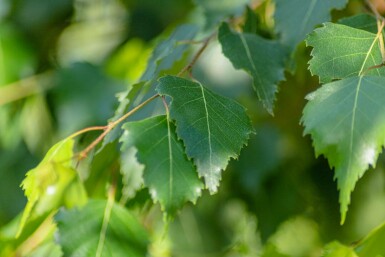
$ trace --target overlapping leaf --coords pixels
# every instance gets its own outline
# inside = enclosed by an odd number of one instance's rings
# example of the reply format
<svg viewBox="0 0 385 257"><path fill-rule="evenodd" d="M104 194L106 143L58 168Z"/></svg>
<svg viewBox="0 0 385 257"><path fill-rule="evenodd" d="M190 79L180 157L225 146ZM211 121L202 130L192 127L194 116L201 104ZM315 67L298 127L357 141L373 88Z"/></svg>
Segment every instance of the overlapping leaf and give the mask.
<svg viewBox="0 0 385 257"><path fill-rule="evenodd" d="M58 241L61 246L65 256L77 256L81 257L92 256L113 256L120 257L130 256L139 257L146 256L148 240L148 235L136 218L123 207L119 205L102 200L91 200L83 208L70 210L71 211L62 210L56 215L55 219L58 224Z"/></svg>
<svg viewBox="0 0 385 257"><path fill-rule="evenodd" d="M359 76L345 79L327 84L311 94L307 98L309 101L304 110L302 121L305 126L305 134L311 134L314 144L315 150L317 155L323 154L327 157L330 165L335 168L335 174L340 192L340 197L342 220L344 222L347 210L347 207L350 202L350 194L354 187L358 179L362 176L369 165L374 166L385 140L385 106L384 102L385 96L385 78L372 76Z"/></svg>
<svg viewBox="0 0 385 257"><path fill-rule="evenodd" d="M238 1L230 0L194 0L198 6L200 6L203 8L206 20L205 28L210 29L222 21L225 17L232 16L240 15L244 10L247 4L250 3L250 0L236 0Z"/></svg>
<svg viewBox="0 0 385 257"><path fill-rule="evenodd" d="M149 189L152 197L154 201L159 201L163 210L169 215L172 215L188 201L195 202L201 193L202 184L198 177L192 162L187 159L182 142L178 140L174 131L175 129L166 116L162 115L135 122L124 123L123 127L126 131L121 138L122 144L122 152L134 146L138 151L137 156L139 161L145 165L144 171L144 183Z"/></svg>
<svg viewBox="0 0 385 257"><path fill-rule="evenodd" d="M218 37L221 44L223 53L232 63L236 69L242 69L249 73L253 80L253 85L258 97L262 102L265 108L272 114L275 99L275 95L278 90L277 86L278 82L284 79L284 69L286 53L278 42L267 40L254 34L244 33L238 33L232 32L227 24L223 23L219 29L219 33Z"/></svg>
<svg viewBox="0 0 385 257"><path fill-rule="evenodd" d="M377 34L378 30L378 24L377 20L373 15L367 14L360 14L353 16L345 18L344 18L338 21L338 23L344 25L369 32L376 34Z"/></svg>
<svg viewBox="0 0 385 257"><path fill-rule="evenodd" d="M371 67L382 63L382 57L379 42L380 34L376 34L339 24L327 23L322 27L317 29L306 39L307 45L314 47L311 54L313 57L309 63L309 68L312 74L319 76L322 83L329 82L333 80L365 74L377 76L385 76L385 69L377 69L367 70Z"/></svg>
<svg viewBox="0 0 385 257"><path fill-rule="evenodd" d="M385 232L385 224L382 224L382 225L378 227L371 232L362 240L355 246L355 250L359 256L360 257L385 256L385 248L384 244Z"/></svg>
<svg viewBox="0 0 385 257"><path fill-rule="evenodd" d="M276 30L281 36L281 42L293 49L295 48L298 43L305 39L306 35L313 30L314 27L319 24L330 20L330 11L333 9L341 9L347 4L348 0L278 0L274 0L276 5L275 8L275 18Z"/></svg>
<svg viewBox="0 0 385 257"><path fill-rule="evenodd" d="M244 144L246 144L250 134L253 130L249 119L244 108L234 101L216 94L199 84L185 79L171 76L167 76L160 79L160 83L157 88L160 95L169 95L173 98L170 108L170 114L171 118L176 120L178 136L183 139L186 148L186 152L189 157L193 158L198 170L199 174L204 177L207 188L212 192L216 192L220 179L220 173L227 165L230 157L236 158Z"/></svg>
<svg viewBox="0 0 385 257"><path fill-rule="evenodd" d="M87 198L85 190L82 183L80 182L76 172L72 167L73 147L74 141L71 139L66 139L54 145L47 153L45 157L37 167L29 171L22 183L23 189L28 200L20 223L18 235L31 215L33 219L37 216L42 215L55 209L62 205L70 207L85 204Z"/></svg>

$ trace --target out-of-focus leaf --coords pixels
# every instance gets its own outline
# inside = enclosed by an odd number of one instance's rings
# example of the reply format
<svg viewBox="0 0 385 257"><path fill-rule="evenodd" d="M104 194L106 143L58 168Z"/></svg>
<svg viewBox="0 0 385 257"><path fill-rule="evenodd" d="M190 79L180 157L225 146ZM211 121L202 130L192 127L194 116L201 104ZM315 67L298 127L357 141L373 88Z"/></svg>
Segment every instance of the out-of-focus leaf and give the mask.
<svg viewBox="0 0 385 257"><path fill-rule="evenodd" d="M309 62L309 68L312 74L319 76L321 83L329 82L333 80L365 74L366 75L381 76L385 76L385 69L377 69L367 70L371 67L382 63L382 58L379 41L380 36L373 33L339 24L330 23L326 23L323 27L316 29L306 40L307 45L314 47L311 53L312 58Z"/></svg>
<svg viewBox="0 0 385 257"><path fill-rule="evenodd" d="M310 220L303 217L297 217L287 221L280 226L275 234L270 238L268 244L272 244L278 253L282 254L285 256L314 256L322 247L320 238L318 234L318 229L316 223ZM271 255L261 255L264 257L267 257Z"/></svg>
<svg viewBox="0 0 385 257"><path fill-rule="evenodd" d="M244 107L232 100L228 98L218 95L199 84L182 78L170 76L167 76L160 79L160 83L157 89L161 95L167 95L172 97L172 102L170 106L170 114L171 118L176 120L177 130L177 134L183 141L186 147L187 156L194 159L199 174L204 177L206 186L212 193L216 192L218 187L221 176L221 170L226 168L230 158L237 158L242 147L246 144L253 129Z"/></svg>
<svg viewBox="0 0 385 257"><path fill-rule="evenodd" d="M360 241L358 245L356 245L354 249L359 257L385 256L385 247L384 243L385 233L385 226L383 223L381 226L375 229L371 232L361 241Z"/></svg>
<svg viewBox="0 0 385 257"><path fill-rule="evenodd" d="M203 8L206 20L205 27L208 30L214 27L226 17L231 16L236 16L241 15L248 3L250 3L250 0L240 0L236 1L230 0L194 0L197 5Z"/></svg>
<svg viewBox="0 0 385 257"><path fill-rule="evenodd" d="M195 202L201 193L202 184L198 177L192 162L187 159L182 142L178 140L174 131L175 129L174 125L169 121L167 117L162 115L140 121L124 123L123 127L126 131L121 138L122 144L122 152L135 145L137 152L138 161L145 165L144 172L144 183L149 189L151 195L154 201L159 201L162 208L170 217L188 201Z"/></svg>
<svg viewBox="0 0 385 257"><path fill-rule="evenodd" d="M61 204L70 207L81 205L87 201L87 197L82 184L78 178L76 171L72 169L73 147L74 141L71 139L66 139L56 144L49 150L44 158L38 166L27 173L25 178L22 183L23 188L28 201L23 213L20 223L18 234L20 234L27 220L47 213L58 208Z"/></svg>
<svg viewBox="0 0 385 257"><path fill-rule="evenodd" d="M22 112L21 123L21 128L25 142L31 152L41 152L47 150L48 146L52 145L52 122L48 107L46 103L44 98L40 96L29 97L24 105Z"/></svg>
<svg viewBox="0 0 385 257"><path fill-rule="evenodd" d="M129 199L133 198L138 190L142 187L143 183L143 175L144 165L141 165L137 160L135 156L137 151L134 147L132 147L122 152L120 156L121 160L121 173L123 177L122 181L123 185L122 192L122 197L121 202L125 203Z"/></svg>
<svg viewBox="0 0 385 257"><path fill-rule="evenodd" d="M385 107L383 103L385 96L385 78L381 77L367 76L360 76L341 80L324 85L319 89L307 96L308 102L303 113L302 122L305 127L304 133L312 136L314 148L317 156L322 154L328 159L330 166L335 168L335 176L340 192L341 216L341 222L344 222L350 199L350 195L353 190L358 179L361 178L370 165L374 167L376 163L378 155L381 151L385 141L385 135L383 132L385 128Z"/></svg>
<svg viewBox="0 0 385 257"><path fill-rule="evenodd" d="M188 41L193 40L195 36L198 31L198 27L195 25L184 24L176 28L172 34L166 39L157 44L153 51L152 55L148 61L147 67L140 79L140 81L151 81L156 80L160 73L160 72L171 68L174 63L180 59L188 48L189 44L185 42Z"/></svg>
<svg viewBox="0 0 385 257"><path fill-rule="evenodd" d="M377 20L373 15L367 14L359 14L357 15L345 18L339 20L338 23L344 25L369 32L375 34L377 34L378 30Z"/></svg>
<svg viewBox="0 0 385 257"><path fill-rule="evenodd" d="M108 77L98 68L89 64L83 63L78 63L59 71L56 77L57 81L56 87L51 92L52 101L55 103L54 108L54 113L58 122L60 134L66 136L69 134L88 126L94 126L98 124L104 125L107 119L113 115L113 108L115 101L114 95L119 91L124 88L119 82Z"/></svg>
<svg viewBox="0 0 385 257"><path fill-rule="evenodd" d="M286 54L286 52L278 42L267 40L257 35L246 33L238 33L232 32L227 24L223 23L220 27L218 37L221 44L223 53L232 63L236 69L244 69L253 79L253 85L258 97L262 102L264 106L270 114L273 114L274 103L276 98L275 95L278 90L277 84L284 79L284 69Z"/></svg>
<svg viewBox="0 0 385 257"><path fill-rule="evenodd" d="M90 200L85 206L79 209L68 210L62 210L56 215L55 219L58 225L58 241L61 246L65 256L76 256L80 257L97 256L106 256L127 257L125 256L141 257L146 256L148 240L148 235L142 226L130 212L120 205L102 200Z"/></svg>
<svg viewBox="0 0 385 257"><path fill-rule="evenodd" d="M243 30L241 30L245 33L257 34L258 30L259 18L256 14L251 8L247 6L246 11L246 18L245 22L243 26Z"/></svg>
<svg viewBox="0 0 385 257"><path fill-rule="evenodd" d="M313 28L317 25L330 20L330 12L334 9L342 9L347 4L348 0L290 0L292 1L284 0L274 0L275 4L275 15L276 31L280 34L282 43L293 49L297 46L298 43L305 39L306 35L313 30Z"/></svg>
<svg viewBox="0 0 385 257"><path fill-rule="evenodd" d="M343 245L338 242L332 242L325 246L325 248L322 256L325 257L358 257L358 256L354 251L352 248L348 247ZM375 255L369 255L372 256L377 256Z"/></svg>

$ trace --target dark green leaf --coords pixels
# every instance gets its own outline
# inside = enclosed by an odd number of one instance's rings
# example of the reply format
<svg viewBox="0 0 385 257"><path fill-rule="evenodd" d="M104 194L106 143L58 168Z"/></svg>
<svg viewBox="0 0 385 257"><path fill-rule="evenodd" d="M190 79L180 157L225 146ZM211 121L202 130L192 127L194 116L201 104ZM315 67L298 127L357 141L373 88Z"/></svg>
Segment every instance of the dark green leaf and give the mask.
<svg viewBox="0 0 385 257"><path fill-rule="evenodd" d="M230 158L237 158L242 147L246 144L250 134L253 130L251 123L246 113L245 108L232 100L216 94L199 84L182 78L170 76L166 76L159 80L158 90L161 95L167 95L171 96L173 100L170 107L170 114L171 118L176 120L178 136L183 139L188 157L193 158L198 170L198 173L205 178L205 182L207 187L212 193L217 191L221 175L221 170L225 169Z"/></svg>
<svg viewBox="0 0 385 257"><path fill-rule="evenodd" d="M61 246L65 256L76 256L80 257L97 256L110 256L119 257L134 256L141 257L146 256L148 237L146 232L142 226L132 214L123 207L110 201L98 200L91 200L82 209L62 210L56 215L55 219L58 224L58 241Z"/></svg>
<svg viewBox="0 0 385 257"><path fill-rule="evenodd" d="M222 46L222 50L224 54L232 63L236 69L242 69L249 73L253 80L253 86L259 98L269 113L273 114L273 110L276 92L278 91L277 84L284 79L284 64L286 56L286 53L278 42L268 40L253 34L232 32L227 24L223 23L219 29L219 40Z"/></svg>
<svg viewBox="0 0 385 257"><path fill-rule="evenodd" d="M256 34L258 31L259 18L253 10L249 7L247 7L246 10L246 20L243 26L243 32L246 33Z"/></svg>
<svg viewBox="0 0 385 257"><path fill-rule="evenodd" d="M144 172L144 183L149 189L154 202L159 201L163 210L168 214L172 215L188 201L195 202L201 193L202 184L198 177L192 162L187 159L182 142L177 139L174 126L165 116L158 116L146 119L141 121L124 123L123 127L126 131L121 138L122 144L122 151L125 151L135 145L138 152L137 155L139 161L145 165Z"/></svg>
<svg viewBox="0 0 385 257"><path fill-rule="evenodd" d="M378 31L377 20L374 16L367 14L359 14L357 15L339 20L338 23L344 25L352 27L358 29L377 34Z"/></svg>
<svg viewBox="0 0 385 257"><path fill-rule="evenodd" d="M339 24L327 23L322 27L315 30L306 40L307 45L312 46L313 49L311 54L313 58L309 61L309 68L312 74L319 76L321 82L329 82L336 79L340 79L360 75L364 75L385 76L385 69L377 69L367 70L371 67L382 63L382 59L381 52L378 41L380 36L373 33Z"/></svg>
<svg viewBox="0 0 385 257"><path fill-rule="evenodd" d="M330 11L333 9L341 9L347 4L348 0L278 0L274 0L276 5L275 8L275 15L276 31L280 34L282 43L288 46L292 49L296 47L298 43L305 39L306 35L311 32L316 25L326 22L330 20Z"/></svg>
<svg viewBox="0 0 385 257"><path fill-rule="evenodd" d="M341 222L343 223L345 219L348 206L350 202L350 195L357 181L364 173L368 168L369 165L375 166L377 158L385 141L385 106L383 103L385 96L385 77L364 76L345 79L327 84L306 97L309 101L306 106L303 113L302 122L305 126L305 134L311 134L315 150L317 155L322 154L328 158L330 166L335 167L335 174L340 192L341 213L342 217Z"/></svg>

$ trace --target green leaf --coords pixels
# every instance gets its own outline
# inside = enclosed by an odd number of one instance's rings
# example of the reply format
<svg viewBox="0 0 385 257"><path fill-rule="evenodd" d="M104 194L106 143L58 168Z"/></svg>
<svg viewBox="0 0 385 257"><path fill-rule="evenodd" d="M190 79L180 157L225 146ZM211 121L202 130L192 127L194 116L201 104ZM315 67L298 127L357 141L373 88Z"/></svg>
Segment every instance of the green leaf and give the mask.
<svg viewBox="0 0 385 257"><path fill-rule="evenodd" d="M129 199L133 198L138 190L142 187L143 183L143 174L144 166L139 163L138 162L135 156L136 154L136 149L133 147L126 150L121 153L121 173L123 177L122 181L123 185L122 192L122 198L121 202L125 203Z"/></svg>
<svg viewBox="0 0 385 257"><path fill-rule="evenodd" d="M243 25L242 31L245 33L257 34L259 29L258 26L258 25L260 22L259 18L255 12L248 6L247 5L246 12L246 19L244 24Z"/></svg>
<svg viewBox="0 0 385 257"><path fill-rule="evenodd" d="M360 257L370 257L374 256L376 257L385 256L385 248L384 244L385 232L385 224L382 224L382 225L375 229L366 236L355 248L355 250L359 256Z"/></svg>
<svg viewBox="0 0 385 257"><path fill-rule="evenodd" d="M250 134L253 130L251 123L246 113L245 108L234 101L225 97L216 94L199 84L182 78L170 76L166 76L159 80L158 91L161 95L166 95L171 96L173 100L170 106L170 114L171 118L176 120L177 130L177 134L183 141L186 147L186 152L189 158L193 158L198 170L198 173L205 178L205 183L210 192L216 192L219 185L221 170L225 169L230 158L237 158L242 147L246 144Z"/></svg>
<svg viewBox="0 0 385 257"><path fill-rule="evenodd" d="M342 215L341 222L343 223L345 219L348 206L350 202L350 195L357 181L364 173L370 164L374 167L378 156L385 141L385 106L382 101L385 97L385 78L372 76L364 77L358 77L348 78L324 85L319 89L306 97L309 101L305 107L302 118L302 122L305 126L305 130L304 134L311 134L315 150L317 156L321 154L328 158L330 166L335 167L335 174L340 192L341 214Z"/></svg>
<svg viewBox="0 0 385 257"><path fill-rule="evenodd" d="M276 31L280 34L282 44L289 46L292 50L296 47L298 43L305 39L306 35L312 31L315 26L322 23L330 20L330 11L333 9L342 9L347 4L347 0L275 0L275 16Z"/></svg>
<svg viewBox="0 0 385 257"><path fill-rule="evenodd" d="M238 1L230 0L194 0L195 3L203 8L204 14L206 19L205 28L207 30L211 29L215 26L225 18L229 16L236 16L241 15L245 8L250 2L250 0L236 0Z"/></svg>
<svg viewBox="0 0 385 257"><path fill-rule="evenodd" d="M284 64L286 57L286 53L279 43L274 41L268 40L253 34L232 32L227 24L223 23L219 29L219 33L218 37L221 44L223 53L232 63L236 69L242 69L249 73L253 80L253 85L258 97L270 114L273 114L275 95L278 90L277 86L278 82L284 79Z"/></svg>
<svg viewBox="0 0 385 257"><path fill-rule="evenodd" d="M202 184L198 177L192 162L187 159L182 142L177 139L174 126L166 117L162 115L135 122L124 123L123 127L126 131L121 138L122 144L122 151L125 151L134 145L138 151L137 156L139 161L145 165L144 174L144 183L149 188L151 196L155 202L159 201L160 205L167 215L172 215L188 201L195 202L201 193Z"/></svg>
<svg viewBox="0 0 385 257"><path fill-rule="evenodd" d="M345 18L339 20L338 23L344 25L369 32L376 34L377 34L378 31L377 20L373 15L365 14L359 14L357 15Z"/></svg>
<svg viewBox="0 0 385 257"><path fill-rule="evenodd" d="M63 205L70 207L81 205L88 201L85 190L77 175L77 173L72 167L73 149L74 141L71 139L66 139L54 145L48 152L40 164L35 168L29 171L26 176L21 185L24 190L28 201L23 213L18 232L20 234L25 224L29 218L33 219L37 216L45 214Z"/></svg>
<svg viewBox="0 0 385 257"><path fill-rule="evenodd" d="M160 72L171 68L174 63L180 59L188 48L190 45L182 42L192 40L196 37L195 36L198 31L198 26L189 24L185 24L176 28L172 34L158 44L153 51L152 55L148 62L147 69L141 77L139 81L147 81L156 80L160 73Z"/></svg>
<svg viewBox="0 0 385 257"><path fill-rule="evenodd" d="M62 248L64 256L76 256L80 257L91 256L112 256L116 257L125 256L137 256L139 257L146 256L147 251L148 235L142 226L132 214L123 207L112 202L108 202L104 200L91 200L82 209L62 210L56 215L55 219L58 224L58 241Z"/></svg>
<svg viewBox="0 0 385 257"><path fill-rule="evenodd" d="M380 35L339 24L327 23L322 27L317 29L306 39L306 44L313 47L311 55L313 56L309 63L309 68L312 74L320 77L320 82L324 83L337 79L362 75L385 76L385 69L377 69L367 70L371 67L382 63L381 51L378 43Z"/></svg>
<svg viewBox="0 0 385 257"><path fill-rule="evenodd" d="M358 257L358 256L354 251L352 248L348 247L343 245L338 242L332 242L327 245L324 250L323 257L342 257L340 256L347 257ZM377 256L375 255L371 255L372 257Z"/></svg>

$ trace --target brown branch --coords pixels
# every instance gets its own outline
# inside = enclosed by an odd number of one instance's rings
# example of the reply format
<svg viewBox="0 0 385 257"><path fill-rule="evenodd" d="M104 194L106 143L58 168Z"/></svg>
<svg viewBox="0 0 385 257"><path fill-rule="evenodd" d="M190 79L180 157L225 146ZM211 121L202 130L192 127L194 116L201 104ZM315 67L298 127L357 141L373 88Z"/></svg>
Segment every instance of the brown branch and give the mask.
<svg viewBox="0 0 385 257"><path fill-rule="evenodd" d="M370 0L365 0L366 5L367 5L373 14L375 14L376 18L379 20L380 20L384 21L385 19L382 15L381 17L381 13L380 15L376 8Z"/></svg>
<svg viewBox="0 0 385 257"><path fill-rule="evenodd" d="M75 155L79 160L81 160L87 157L90 151L91 151L103 140L105 136L119 124L131 115L143 107L156 98L159 97L159 94L156 94L140 104L115 121L111 122L107 125L102 127L93 127L86 129L84 129L80 131L72 134L76 136L82 133L93 130L104 130L102 134L101 134L89 145L83 150L79 153Z"/></svg>
<svg viewBox="0 0 385 257"><path fill-rule="evenodd" d="M183 68L177 75L178 76L180 76L186 72L191 71L192 68L195 64L201 55L207 47L210 41L215 35L215 33L213 33L207 38L203 41L203 44L196 54L194 56L190 63Z"/></svg>

